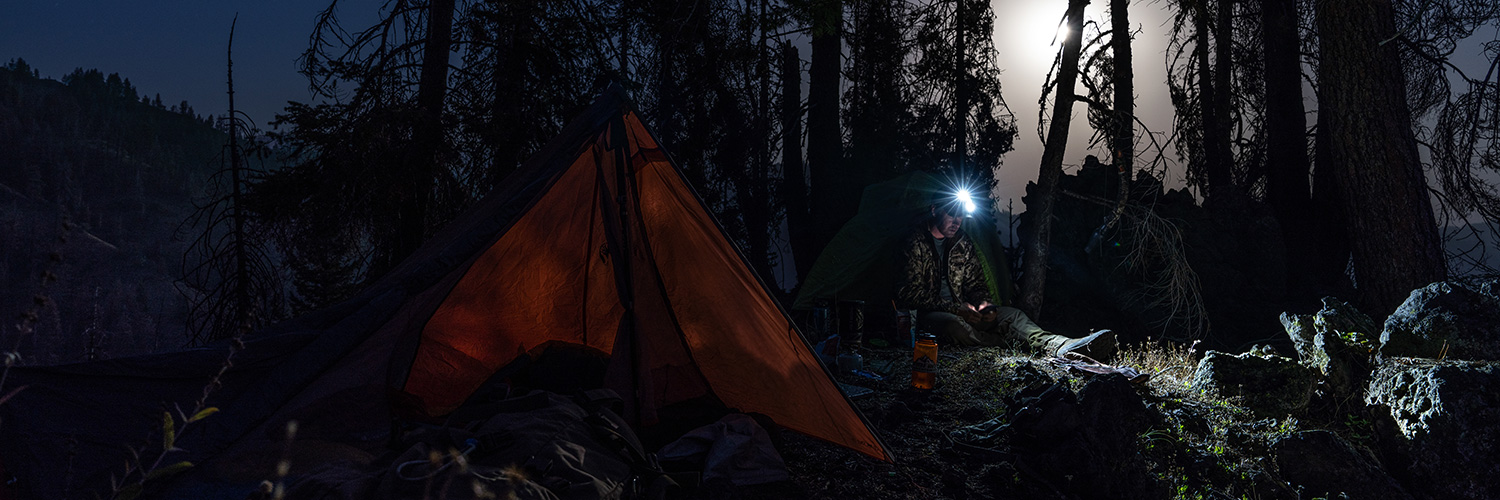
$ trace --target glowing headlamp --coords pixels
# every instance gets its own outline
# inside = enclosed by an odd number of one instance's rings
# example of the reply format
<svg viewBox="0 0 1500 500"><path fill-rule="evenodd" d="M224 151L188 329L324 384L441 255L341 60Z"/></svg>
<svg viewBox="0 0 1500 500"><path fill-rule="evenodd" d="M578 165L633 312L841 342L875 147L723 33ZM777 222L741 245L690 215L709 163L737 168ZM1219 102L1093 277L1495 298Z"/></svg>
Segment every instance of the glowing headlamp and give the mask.
<svg viewBox="0 0 1500 500"><path fill-rule="evenodd" d="M955 202L964 208L965 215L972 215L977 208L968 189L966 188L960 188L955 194Z"/></svg>

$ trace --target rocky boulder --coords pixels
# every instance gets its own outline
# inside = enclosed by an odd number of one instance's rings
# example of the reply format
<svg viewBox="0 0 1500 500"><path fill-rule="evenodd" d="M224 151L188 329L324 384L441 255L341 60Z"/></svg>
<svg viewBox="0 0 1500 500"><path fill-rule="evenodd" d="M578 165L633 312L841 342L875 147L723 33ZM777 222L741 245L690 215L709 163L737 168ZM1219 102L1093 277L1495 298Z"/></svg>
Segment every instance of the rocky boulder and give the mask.
<svg viewBox="0 0 1500 500"><path fill-rule="evenodd" d="M1137 452L1136 438L1160 417L1144 404L1133 385L1120 375L1110 374L1094 378L1075 394L1062 382L1044 387L1028 388L1007 399L1008 416L955 430L948 435L954 443L965 449L984 448L998 450L1008 442L1012 460L1023 473L1037 477L1054 489L1053 493L1082 499L1160 498L1164 493Z"/></svg>
<svg viewBox="0 0 1500 500"><path fill-rule="evenodd" d="M1471 287L1449 282L1438 282L1413 291L1406 301L1387 319L1380 340L1380 352L1383 356L1437 358L1472 360L1500 360L1500 299L1493 295L1498 286L1492 282L1479 283Z"/></svg>
<svg viewBox="0 0 1500 500"><path fill-rule="evenodd" d="M1375 409L1376 436L1381 459L1412 494L1425 498L1500 498L1500 484L1493 480L1500 476L1500 370L1495 362L1443 361L1424 359L1396 358L1384 361L1372 375L1365 401Z"/></svg>
<svg viewBox="0 0 1500 500"><path fill-rule="evenodd" d="M1260 417L1278 418L1301 413L1310 402L1315 381L1311 371L1292 359L1274 354L1270 349L1258 347L1247 353L1232 355L1216 351L1208 351L1198 365L1190 384L1197 391L1215 391L1221 396L1242 398L1244 405Z"/></svg>
<svg viewBox="0 0 1500 500"><path fill-rule="evenodd" d="M1320 332L1336 332L1347 338L1357 341L1373 341L1381 331L1381 324L1349 304L1335 297L1323 297L1322 302L1324 307L1314 315L1315 325Z"/></svg>
<svg viewBox="0 0 1500 500"><path fill-rule="evenodd" d="M1500 300L1500 279L1487 279L1475 283L1470 287L1480 293L1496 300Z"/></svg>
<svg viewBox="0 0 1500 500"><path fill-rule="evenodd" d="M1276 441L1271 447L1282 478L1300 490L1302 498L1336 498L1342 495L1347 498L1370 499L1412 499L1394 479L1387 475L1373 458L1361 452L1350 443L1332 432L1325 430L1312 430L1292 434Z"/></svg>
<svg viewBox="0 0 1500 500"><path fill-rule="evenodd" d="M1371 368L1371 347L1380 330L1378 323L1345 302L1332 297L1324 297L1322 310L1312 315L1294 315L1283 313L1280 321L1290 337L1302 364L1315 371L1318 376L1318 392L1326 401L1343 401L1362 394Z"/></svg>

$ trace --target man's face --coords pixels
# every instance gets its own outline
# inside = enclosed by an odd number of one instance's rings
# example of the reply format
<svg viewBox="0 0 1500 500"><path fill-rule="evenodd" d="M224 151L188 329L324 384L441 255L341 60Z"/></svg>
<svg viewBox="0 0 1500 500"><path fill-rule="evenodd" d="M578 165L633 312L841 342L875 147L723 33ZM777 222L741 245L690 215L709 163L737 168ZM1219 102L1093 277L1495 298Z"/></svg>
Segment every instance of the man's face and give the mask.
<svg viewBox="0 0 1500 500"><path fill-rule="evenodd" d="M937 232L941 233L943 238L950 238L955 236L959 230L961 225L961 219L943 211L940 215L935 228Z"/></svg>

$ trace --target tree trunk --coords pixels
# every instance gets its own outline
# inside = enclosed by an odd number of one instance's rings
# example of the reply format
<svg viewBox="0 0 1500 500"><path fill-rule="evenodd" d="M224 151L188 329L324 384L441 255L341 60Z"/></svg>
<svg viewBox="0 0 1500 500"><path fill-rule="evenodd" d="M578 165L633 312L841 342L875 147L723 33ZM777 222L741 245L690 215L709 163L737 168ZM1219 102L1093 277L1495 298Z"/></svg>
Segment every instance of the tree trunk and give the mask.
<svg viewBox="0 0 1500 500"><path fill-rule="evenodd" d="M1339 180L1333 163L1327 124L1328 113L1318 113L1315 155L1312 196L1314 237L1313 242L1314 248L1311 279L1312 294L1318 298L1329 295L1346 296L1350 287L1346 273L1351 257L1347 221L1343 214L1343 204L1339 186ZM1319 109L1327 109L1326 95L1319 94Z"/></svg>
<svg viewBox="0 0 1500 500"><path fill-rule="evenodd" d="M814 2L814 23L812 29L808 114L808 166L811 181L810 210L815 223L810 246L814 260L841 225L853 214L857 200L847 195L851 182L843 168L842 135L840 125L840 84L842 12L841 0L820 0Z"/></svg>
<svg viewBox="0 0 1500 500"><path fill-rule="evenodd" d="M1113 161L1120 178L1118 200L1112 220L1118 220L1128 199L1130 182L1133 177L1134 142L1133 129L1133 61L1128 10L1129 0L1111 0L1110 12L1111 18L1113 65L1112 83L1113 91L1113 129L1110 142Z"/></svg>
<svg viewBox="0 0 1500 500"><path fill-rule="evenodd" d="M968 68L966 64L967 48L965 32L965 19L964 0L955 0L955 50L954 61L955 111L954 122L956 127L955 134L955 166L958 170L961 179L968 181L967 160L967 152L969 101Z"/></svg>
<svg viewBox="0 0 1500 500"><path fill-rule="evenodd" d="M1231 81L1233 70L1232 50L1233 46L1232 24L1234 9L1234 0L1218 0L1215 21L1215 65L1213 73L1214 81L1212 105L1214 110L1214 121L1208 125L1213 126L1209 147L1213 147L1220 164L1212 167L1225 184L1221 187L1215 187L1216 195L1222 201L1231 202L1232 206L1239 206L1242 201L1242 195L1238 180L1234 178L1233 166L1235 161L1232 150L1231 99L1234 91Z"/></svg>
<svg viewBox="0 0 1500 500"><path fill-rule="evenodd" d="M1390 0L1318 0L1317 15L1321 61L1319 83L1325 106L1319 112L1328 114L1327 134L1334 173L1338 176L1354 262L1356 284L1365 310L1378 317L1393 311L1413 289L1446 278L1444 257L1412 127L1412 116L1405 98L1405 82L1394 36L1394 16Z"/></svg>
<svg viewBox="0 0 1500 500"><path fill-rule="evenodd" d="M817 255L817 250L811 247L812 225L808 208L806 171L803 163L802 148L801 68L799 50L788 41L781 44L782 58L781 81L782 188L781 192L786 205L786 219L797 280L805 278Z"/></svg>
<svg viewBox="0 0 1500 500"><path fill-rule="evenodd" d="M1210 62L1210 17L1206 0L1197 0L1195 4L1194 22L1195 26L1197 73L1200 91L1198 102L1201 119L1199 134L1201 134L1200 146L1203 157L1203 178L1199 181L1207 183L1202 189L1203 203L1222 198L1229 189L1230 183L1230 174L1227 159L1221 156L1221 150L1217 147L1216 138L1220 129L1217 102L1218 91Z"/></svg>
<svg viewBox="0 0 1500 500"><path fill-rule="evenodd" d="M629 81L629 54L631 50L630 22L627 12L629 2L625 0L620 0L617 6L616 18L620 39L620 44L617 63L618 83L625 86Z"/></svg>
<svg viewBox="0 0 1500 500"><path fill-rule="evenodd" d="M1267 150L1266 157L1266 199L1281 228L1284 243L1287 274L1287 297L1297 304L1312 306L1318 298L1312 279L1314 275L1314 219L1307 215L1314 213L1311 199L1305 116L1301 83L1300 46L1297 24L1296 0L1263 0L1261 21L1264 50L1265 125Z"/></svg>
<svg viewBox="0 0 1500 500"><path fill-rule="evenodd" d="M398 213L394 245L382 272L389 270L420 247L425 237L444 137L441 118L447 87L448 61L452 39L452 25L454 10L454 0L432 0L429 9L427 23L428 30L420 73L416 101L418 113L417 122L413 124L411 162L408 166L408 184L402 187L404 191Z"/></svg>
<svg viewBox="0 0 1500 500"><path fill-rule="evenodd" d="M1061 165L1064 157L1072 108L1074 102L1080 52L1084 9L1089 0L1069 0L1067 19L1069 31L1063 46L1052 117L1045 143L1035 194L1037 201L1035 206L1028 205L1028 211L1034 211L1033 230L1024 252L1020 308L1034 320L1038 319L1044 294L1053 205L1055 200L1057 184L1062 172Z"/></svg>
<svg viewBox="0 0 1500 500"><path fill-rule="evenodd" d="M656 48L657 64L657 80L658 84L655 122L659 137L664 146L670 147L676 143L676 122L677 78L674 55L674 39L670 30L662 29L658 32ZM671 19L667 24L676 23L677 19Z"/></svg>
<svg viewBox="0 0 1500 500"><path fill-rule="evenodd" d="M516 139L522 126L514 118L518 110L523 109L528 91L528 85L523 76L527 73L526 62L524 56L535 37L533 30L535 25L533 19L537 16L535 0L515 0L498 6L503 15L497 25L494 71L490 76L495 92L491 106L490 129L493 156L488 175L491 182L497 183L504 179L523 161L524 143Z"/></svg>
<svg viewBox="0 0 1500 500"><path fill-rule="evenodd" d="M771 227L771 201L767 187L771 145L769 51L767 44L766 21L766 0L761 0L759 4L758 21L754 24L759 28L758 56L756 64L757 91L754 110L755 138L753 143L754 157L748 184L737 191L748 195L740 203L745 225L747 243L752 265L766 284L778 284L772 271L770 248L770 237L775 228Z"/></svg>
<svg viewBox="0 0 1500 500"><path fill-rule="evenodd" d="M254 303L250 271L250 261L248 236L245 229L246 216L243 210L243 187L248 178L244 173L243 159L238 140L240 130L234 98L232 50L234 23L232 23L229 46L227 53L227 75L229 114L229 130L231 170L231 208L233 228L232 244L235 263L235 274L234 279L236 316L232 335L242 335L254 326L256 313Z"/></svg>

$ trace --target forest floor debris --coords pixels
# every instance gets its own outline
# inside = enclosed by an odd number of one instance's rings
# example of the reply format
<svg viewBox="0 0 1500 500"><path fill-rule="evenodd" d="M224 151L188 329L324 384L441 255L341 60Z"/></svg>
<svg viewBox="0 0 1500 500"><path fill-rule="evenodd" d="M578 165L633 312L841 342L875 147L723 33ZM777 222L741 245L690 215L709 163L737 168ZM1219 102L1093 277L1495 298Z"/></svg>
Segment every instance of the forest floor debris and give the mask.
<svg viewBox="0 0 1500 500"><path fill-rule="evenodd" d="M1110 498L1294 498L1298 495L1278 476L1270 450L1274 441L1311 425L1331 430L1358 444L1370 434L1356 417L1343 422L1304 422L1292 417L1259 419L1234 399L1194 391L1190 386L1196 354L1187 346L1154 345L1124 349L1114 364L1134 368L1151 378L1131 385L1150 415L1148 429L1131 439L1133 460L1137 478L1101 478L1036 467L1052 460L1036 458L1049 451L1017 442L1003 443L1010 451L984 455L954 444L950 432L989 421L1008 425L1042 387L1060 384L1075 393L1102 375L1072 370L1066 366L1001 348L944 348L939 384L931 392L909 389L909 353L897 348L865 350L865 366L885 377L879 381L850 374L837 374L839 381L872 389L874 393L853 400L897 459L889 464L794 433L781 433L780 449L803 498L887 499L1104 497L1099 485L1114 483ZM1096 453L1060 445L1057 453Z"/></svg>

